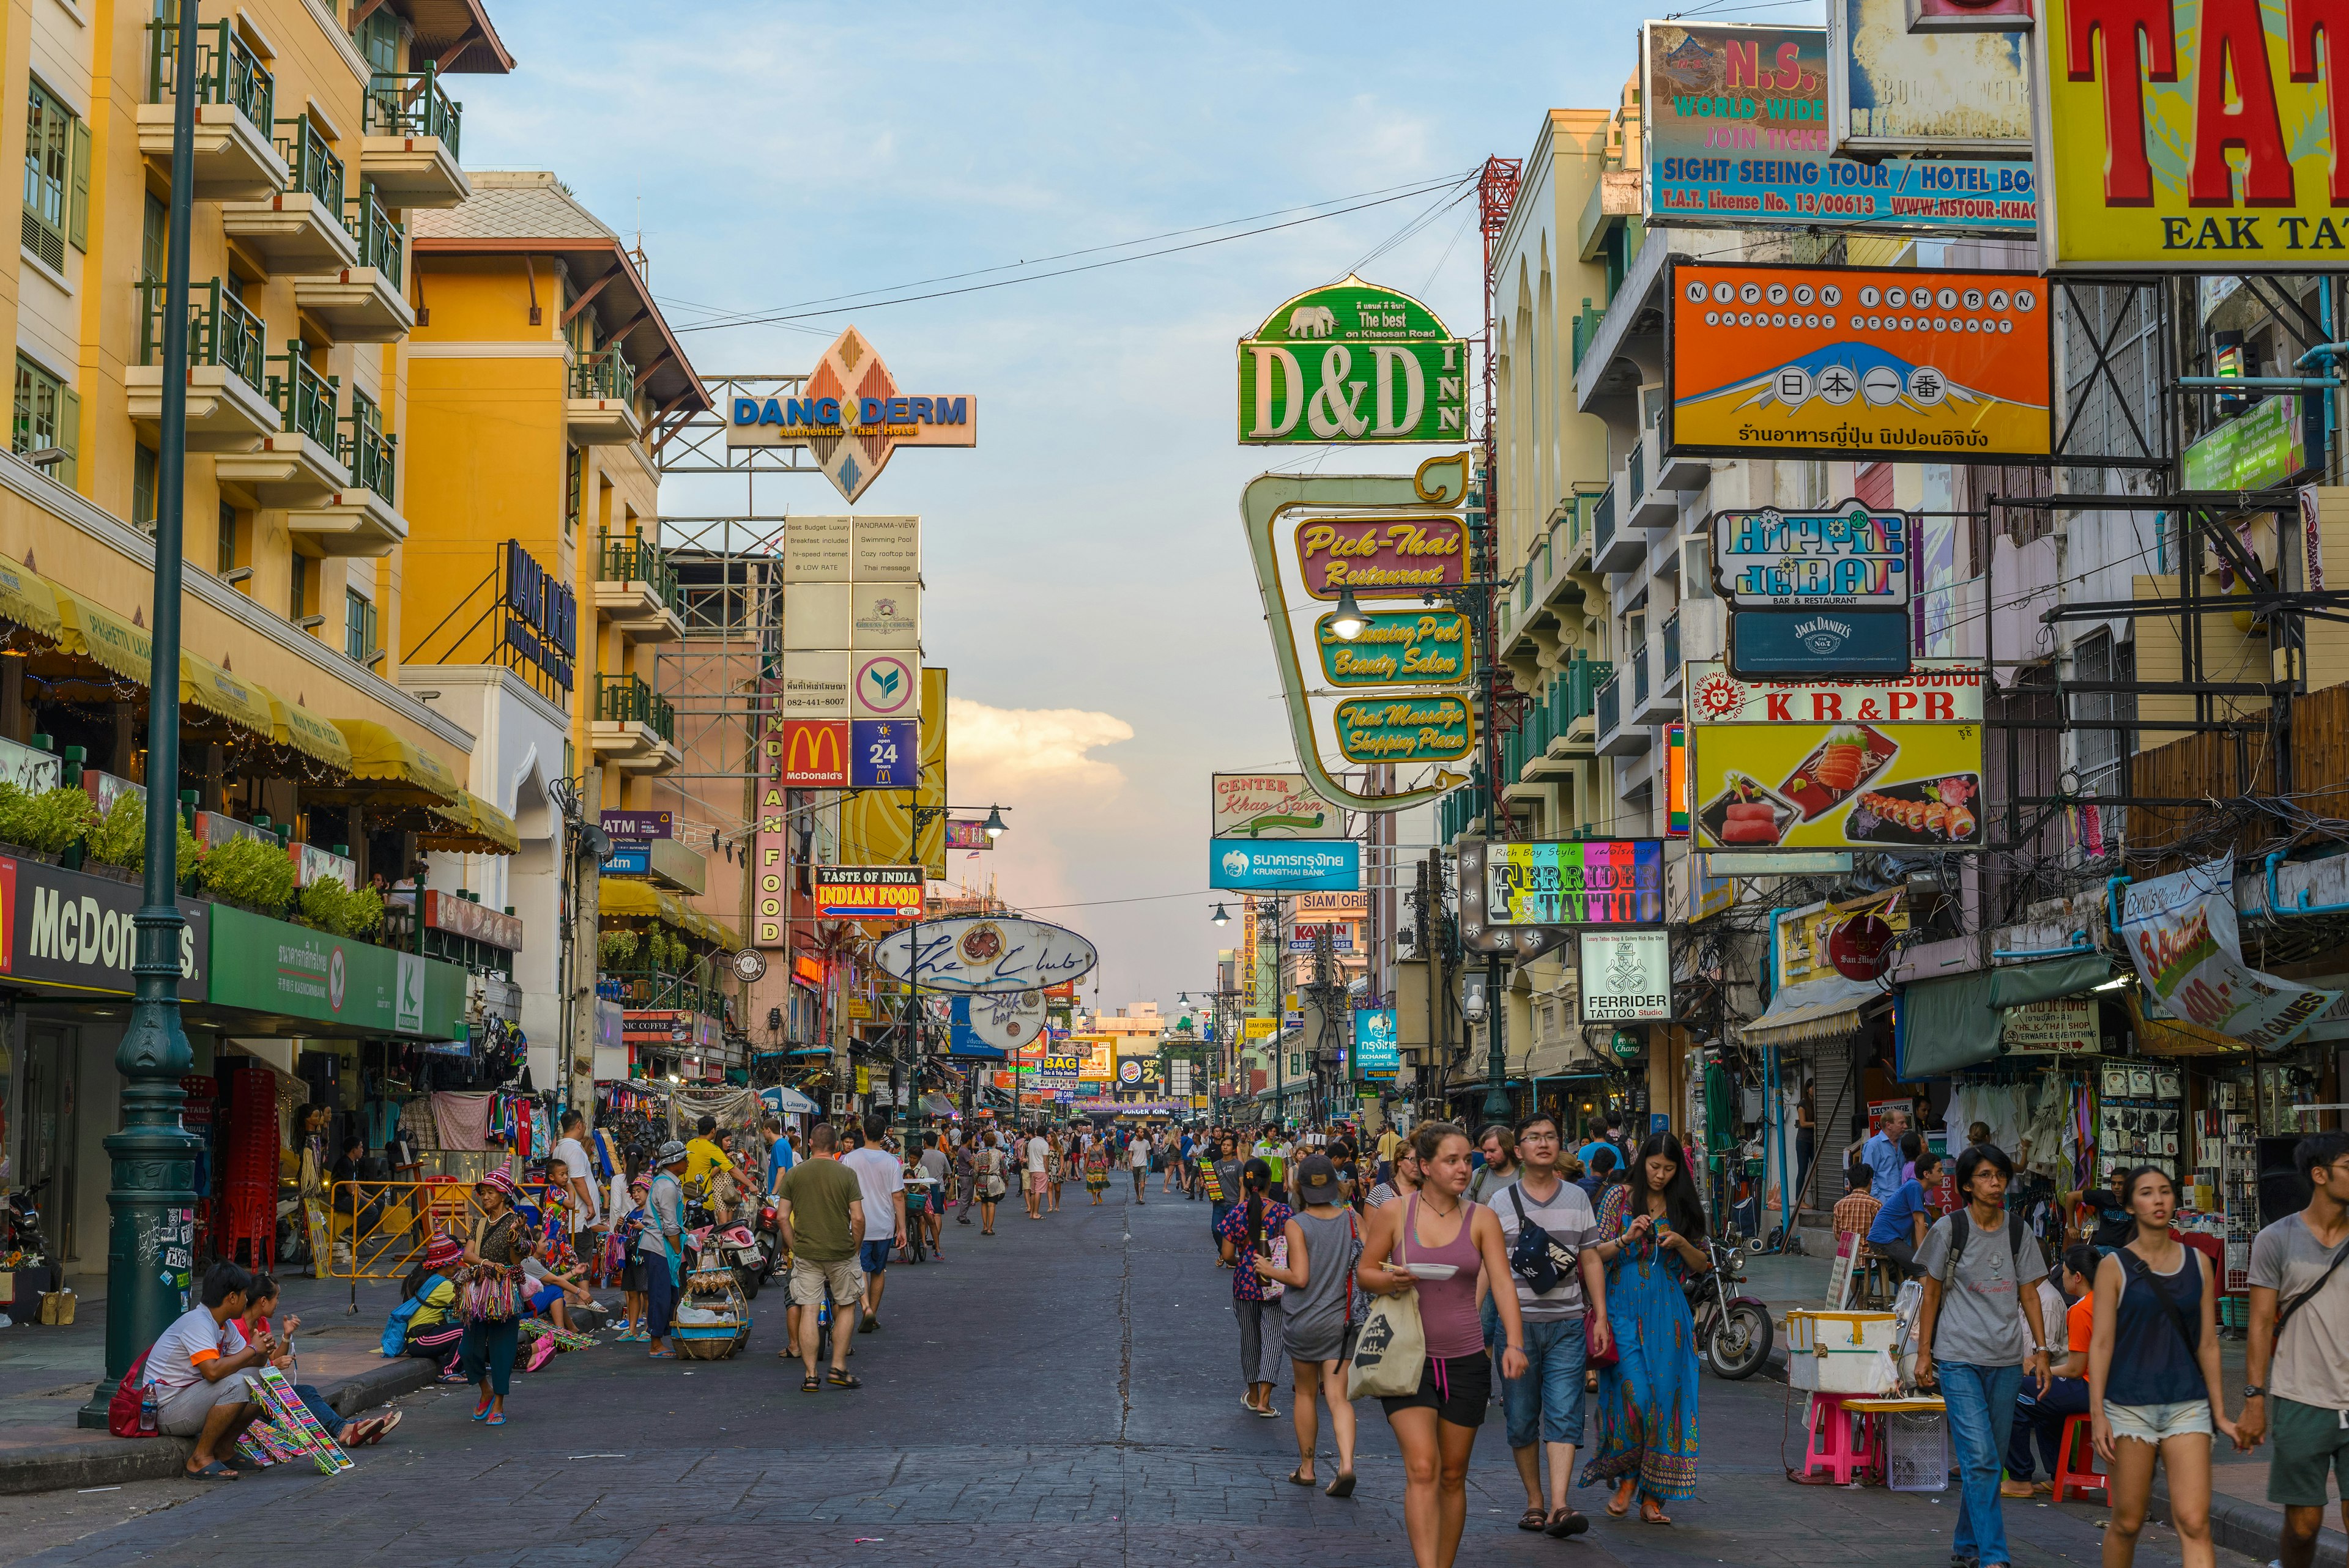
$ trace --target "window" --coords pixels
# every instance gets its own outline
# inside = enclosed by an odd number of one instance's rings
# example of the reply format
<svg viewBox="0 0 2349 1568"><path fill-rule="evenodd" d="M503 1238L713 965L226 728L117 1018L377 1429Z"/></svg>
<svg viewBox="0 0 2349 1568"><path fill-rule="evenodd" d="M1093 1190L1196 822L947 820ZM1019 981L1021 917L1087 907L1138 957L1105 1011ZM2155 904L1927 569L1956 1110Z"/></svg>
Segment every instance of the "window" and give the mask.
<svg viewBox="0 0 2349 1568"><path fill-rule="evenodd" d="M346 655L354 661L364 664L369 662L377 650L378 610L373 602L355 590L346 589Z"/></svg>
<svg viewBox="0 0 2349 1568"><path fill-rule="evenodd" d="M88 129L58 99L36 80L29 88L24 201L23 244L47 266L62 272L67 242L86 251L89 170Z"/></svg>
<svg viewBox="0 0 2349 1568"><path fill-rule="evenodd" d="M398 70L399 26L398 16L388 5L379 5L359 24L353 36L354 41L374 73L393 73Z"/></svg>
<svg viewBox="0 0 2349 1568"><path fill-rule="evenodd" d="M237 569L240 564L239 554L240 531L238 511L230 503L223 501L218 506L216 572L223 577Z"/></svg>
<svg viewBox="0 0 2349 1568"><path fill-rule="evenodd" d="M150 191L146 193L141 242L140 262L142 281L160 284L166 280L168 265L169 204Z"/></svg>
<svg viewBox="0 0 2349 1568"><path fill-rule="evenodd" d="M15 409L12 425L12 450L20 457L52 448L65 451L64 459L46 468L50 477L69 488L75 481L79 399L58 377L21 354L16 366Z"/></svg>
<svg viewBox="0 0 2349 1568"><path fill-rule="evenodd" d="M575 534L581 515L584 476L584 453L575 446L566 446L566 494L564 516L564 531L567 537Z"/></svg>
<svg viewBox="0 0 2349 1568"><path fill-rule="evenodd" d="M288 617L298 622L307 614L311 573L311 562L296 552L290 558Z"/></svg>
<svg viewBox="0 0 2349 1568"><path fill-rule="evenodd" d="M159 459L156 451L142 445L134 445L132 522L152 536L158 517Z"/></svg>

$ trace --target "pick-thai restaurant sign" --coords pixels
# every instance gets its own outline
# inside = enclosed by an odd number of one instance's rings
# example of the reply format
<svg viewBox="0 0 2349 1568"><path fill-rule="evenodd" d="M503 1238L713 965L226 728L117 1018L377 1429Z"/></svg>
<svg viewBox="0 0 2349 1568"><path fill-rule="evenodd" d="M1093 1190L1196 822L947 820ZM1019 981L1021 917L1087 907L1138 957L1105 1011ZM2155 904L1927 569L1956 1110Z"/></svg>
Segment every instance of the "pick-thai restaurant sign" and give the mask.
<svg viewBox="0 0 2349 1568"><path fill-rule="evenodd" d="M1983 232L2029 233L2039 221L2033 165L2028 160L1863 160L1830 152L1828 39L1823 27L1648 22L1642 31L1644 209L1649 224L1860 227L1932 233Z"/></svg>
<svg viewBox="0 0 2349 1568"><path fill-rule="evenodd" d="M2230 858L2220 858L2168 876L2129 884L2121 890L2120 930L2138 975L2163 1015L2244 1040L2257 1050L2277 1051L2295 1039L2344 995L2341 991L2315 989L2252 969L2242 961Z"/></svg>
<svg viewBox="0 0 2349 1568"><path fill-rule="evenodd" d="M2050 311L2045 280L2021 273L1675 262L1666 269L1671 296L1666 351L1666 446L1674 452L1731 456L1780 455L1941 461L2046 457L2054 442Z"/></svg>
<svg viewBox="0 0 2349 1568"><path fill-rule="evenodd" d="M1406 294L1350 276L1340 283L1307 292L1276 308L1253 335L1240 340L1238 354L1238 427L1241 444L1338 443L1353 444L1458 441L1466 436L1468 344L1454 335L1428 306Z"/></svg>
<svg viewBox="0 0 2349 1568"><path fill-rule="evenodd" d="M1302 584L1310 597L1333 601L1350 590L1359 598L1413 596L1463 583L1465 571L1465 527L1456 515L1433 514L1395 518L1316 517L1297 524L1293 542Z"/></svg>
<svg viewBox="0 0 2349 1568"><path fill-rule="evenodd" d="M1216 773L1211 779L1211 837L1261 839L1336 839L1346 835L1340 809L1312 792L1303 773Z"/></svg>
<svg viewBox="0 0 2349 1568"><path fill-rule="evenodd" d="M1337 688L1458 685L1466 667L1467 622L1465 614L1453 610L1366 611L1367 623L1351 640L1339 635L1333 614L1317 620L1315 639L1325 680Z"/></svg>
<svg viewBox="0 0 2349 1568"><path fill-rule="evenodd" d="M1906 512L1874 511L1855 500L1834 510L1809 511L1766 509L1717 511L1708 520L1717 590L1735 608L1905 608L1911 599L1911 521Z"/></svg>
<svg viewBox="0 0 2349 1568"><path fill-rule="evenodd" d="M2305 0L2044 0L2037 31L2039 140L2048 187L2041 211L2043 254L2051 269L2127 269L2202 273L2337 270L2349 243L2349 165L2337 153L2344 82L2337 13Z"/></svg>
<svg viewBox="0 0 2349 1568"><path fill-rule="evenodd" d="M75 872L30 858L0 857L0 988L24 987L82 995L129 995L134 991L135 914L144 902L140 886ZM199 1002L207 999L212 903L176 899L183 922L179 945L181 1000Z"/></svg>

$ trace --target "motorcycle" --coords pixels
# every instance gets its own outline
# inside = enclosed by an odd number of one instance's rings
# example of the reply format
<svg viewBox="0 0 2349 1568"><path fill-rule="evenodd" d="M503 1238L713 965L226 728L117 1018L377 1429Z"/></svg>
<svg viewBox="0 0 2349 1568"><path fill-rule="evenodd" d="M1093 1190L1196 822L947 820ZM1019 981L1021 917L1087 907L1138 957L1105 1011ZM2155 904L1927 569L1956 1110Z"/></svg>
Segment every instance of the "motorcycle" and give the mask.
<svg viewBox="0 0 2349 1568"><path fill-rule="evenodd" d="M719 1228L711 1212L698 1204L688 1204L686 1216L687 1268L692 1269L720 1265L731 1269L746 1300L753 1298L773 1270L771 1233L758 1231L739 1219Z"/></svg>
<svg viewBox="0 0 2349 1568"><path fill-rule="evenodd" d="M1767 1363L1774 1338L1774 1326L1768 1309L1757 1297L1730 1292L1744 1285L1744 1253L1708 1237L1705 1243L1713 1267L1686 1285L1694 1318L1699 1353L1716 1376L1732 1381L1748 1378Z"/></svg>
<svg viewBox="0 0 2349 1568"><path fill-rule="evenodd" d="M0 1213L0 1220L5 1220L5 1250L21 1252L28 1261L44 1258L47 1251L47 1244L40 1228L40 1216L36 1206L40 1194L50 1183L47 1178L30 1187L14 1190L7 1194L5 1212Z"/></svg>

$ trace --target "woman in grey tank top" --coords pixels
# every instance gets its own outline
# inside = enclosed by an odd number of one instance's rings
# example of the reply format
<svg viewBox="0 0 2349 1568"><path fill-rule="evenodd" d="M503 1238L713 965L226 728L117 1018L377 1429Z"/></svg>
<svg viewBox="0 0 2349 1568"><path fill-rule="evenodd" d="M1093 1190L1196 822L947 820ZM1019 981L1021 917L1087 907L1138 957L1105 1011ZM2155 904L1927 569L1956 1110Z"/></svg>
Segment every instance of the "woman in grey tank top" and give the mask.
<svg viewBox="0 0 2349 1568"><path fill-rule="evenodd" d="M1326 1491L1330 1497L1350 1497L1354 1486L1355 1414L1345 1392L1351 1329L1360 1311L1354 1283L1361 1244L1353 1210L1344 1202L1343 1187L1331 1160L1316 1152L1298 1163L1292 1191L1299 1204L1284 1229L1288 1258L1284 1268L1259 1263L1259 1274L1285 1285L1282 1318L1284 1346L1294 1366L1293 1418L1301 1462L1288 1479L1299 1486L1313 1486L1318 1429L1317 1395L1327 1394L1340 1470Z"/></svg>

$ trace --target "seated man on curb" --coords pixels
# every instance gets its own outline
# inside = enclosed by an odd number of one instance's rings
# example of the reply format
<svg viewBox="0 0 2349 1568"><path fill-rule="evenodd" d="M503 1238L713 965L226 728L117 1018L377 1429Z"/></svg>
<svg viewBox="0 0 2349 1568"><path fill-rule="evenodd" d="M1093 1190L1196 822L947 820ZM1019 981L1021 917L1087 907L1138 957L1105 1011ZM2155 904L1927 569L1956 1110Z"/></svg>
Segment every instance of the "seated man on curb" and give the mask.
<svg viewBox="0 0 2349 1568"><path fill-rule="evenodd" d="M245 1309L253 1281L248 1272L231 1262L214 1263L203 1277L199 1306L190 1309L163 1332L148 1353L144 1375L156 1398L159 1432L196 1439L184 1470L189 1478L217 1480L235 1480L237 1472L223 1461L247 1427L262 1416L264 1408L255 1399L246 1369L265 1365L275 1348L274 1337L265 1333L247 1343L230 1322Z"/></svg>
<svg viewBox="0 0 2349 1568"><path fill-rule="evenodd" d="M2061 1440L2066 1417L2090 1413L2086 1356L2093 1326L2093 1284L2099 1259L2097 1247L2077 1243L2064 1252L2061 1266L2062 1293L2072 1301L2064 1312L2064 1353L2058 1357L2051 1345L2051 1381L2044 1394L2038 1394L2027 1379L2018 1395L2001 1495L2019 1499L2053 1491L2053 1479L2062 1461ZM2032 1445L2034 1437L2048 1479L2034 1485ZM2052 1325L2054 1305L2043 1296L2043 1319Z"/></svg>

